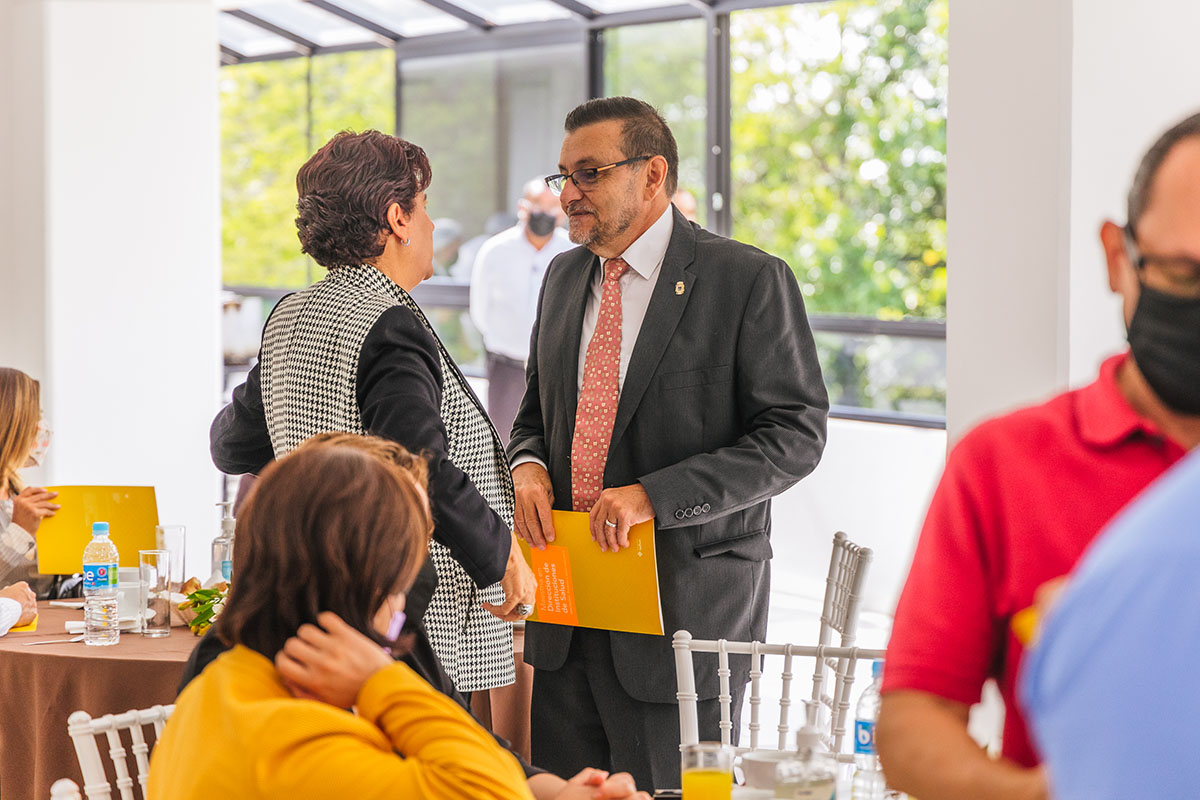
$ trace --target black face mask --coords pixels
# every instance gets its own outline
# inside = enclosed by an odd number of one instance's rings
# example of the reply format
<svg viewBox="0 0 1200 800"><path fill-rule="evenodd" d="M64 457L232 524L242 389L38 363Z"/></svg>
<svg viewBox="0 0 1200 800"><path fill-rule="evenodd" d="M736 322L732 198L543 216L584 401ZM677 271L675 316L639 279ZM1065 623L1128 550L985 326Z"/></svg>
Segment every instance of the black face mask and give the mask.
<svg viewBox="0 0 1200 800"><path fill-rule="evenodd" d="M1135 362L1150 386L1161 400L1174 411L1190 415L1200 415L1200 298L1184 298L1143 286L1128 331L1128 339Z"/></svg>
<svg viewBox="0 0 1200 800"><path fill-rule="evenodd" d="M554 230L556 222L556 217L552 214L540 211L535 211L530 213L527 224L529 230L534 236L541 237L549 236Z"/></svg>

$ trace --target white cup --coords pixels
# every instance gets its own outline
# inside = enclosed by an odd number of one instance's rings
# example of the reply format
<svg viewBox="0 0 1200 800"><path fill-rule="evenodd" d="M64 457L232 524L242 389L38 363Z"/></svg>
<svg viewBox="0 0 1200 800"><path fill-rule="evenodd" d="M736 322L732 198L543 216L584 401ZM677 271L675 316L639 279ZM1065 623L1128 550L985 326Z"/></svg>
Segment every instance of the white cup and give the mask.
<svg viewBox="0 0 1200 800"><path fill-rule="evenodd" d="M139 569L135 567L118 569L118 618L123 619L131 619L136 617L138 613L138 608L141 601L140 590Z"/></svg>
<svg viewBox="0 0 1200 800"><path fill-rule="evenodd" d="M777 763L796 757L792 752L775 750L754 750L741 755L741 766L745 779L746 786L755 789L774 789Z"/></svg>

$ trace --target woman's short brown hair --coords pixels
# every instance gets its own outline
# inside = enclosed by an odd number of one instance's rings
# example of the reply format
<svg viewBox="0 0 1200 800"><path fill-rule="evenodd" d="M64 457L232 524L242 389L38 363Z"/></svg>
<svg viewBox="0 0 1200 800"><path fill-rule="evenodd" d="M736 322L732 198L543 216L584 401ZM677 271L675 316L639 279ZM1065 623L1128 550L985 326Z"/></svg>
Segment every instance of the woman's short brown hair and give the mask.
<svg viewBox="0 0 1200 800"><path fill-rule="evenodd" d="M361 133L343 130L323 146L302 166L297 175L298 215L296 222L302 251L327 268L368 263L383 253L388 227L387 210L395 202L408 214L413 212L415 199L431 182L431 167L423 149L399 137L370 130Z"/></svg>
<svg viewBox="0 0 1200 800"><path fill-rule="evenodd" d="M37 438L38 424L41 416L39 383L22 371L11 368L0 368L0 445L0 486L10 493L17 493L24 487L18 472L24 465Z"/></svg>
<svg viewBox="0 0 1200 800"><path fill-rule="evenodd" d="M421 469L408 470L400 463L414 458L399 445L372 437L353 437L353 441L327 436L309 441L264 470L244 506L236 527L233 586L217 629L226 644L241 644L272 658L303 623L314 623L320 611L333 611L355 629L386 645L372 627L373 616L391 594L409 588L426 556L432 523L426 501L419 490Z"/></svg>

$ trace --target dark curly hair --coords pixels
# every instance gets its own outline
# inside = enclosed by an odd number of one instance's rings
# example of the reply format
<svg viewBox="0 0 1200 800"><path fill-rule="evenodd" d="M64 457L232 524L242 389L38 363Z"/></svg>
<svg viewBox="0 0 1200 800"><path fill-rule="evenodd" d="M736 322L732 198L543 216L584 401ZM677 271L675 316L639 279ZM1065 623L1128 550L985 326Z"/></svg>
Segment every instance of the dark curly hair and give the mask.
<svg viewBox="0 0 1200 800"><path fill-rule="evenodd" d="M406 214L412 214L415 197L427 188L431 180L431 164L422 148L399 137L387 135L375 130L361 132L341 131L323 146L302 166L297 175L298 202L296 223L302 251L327 268L360 264L371 261L383 253L388 227L386 213L392 203L398 203Z"/></svg>

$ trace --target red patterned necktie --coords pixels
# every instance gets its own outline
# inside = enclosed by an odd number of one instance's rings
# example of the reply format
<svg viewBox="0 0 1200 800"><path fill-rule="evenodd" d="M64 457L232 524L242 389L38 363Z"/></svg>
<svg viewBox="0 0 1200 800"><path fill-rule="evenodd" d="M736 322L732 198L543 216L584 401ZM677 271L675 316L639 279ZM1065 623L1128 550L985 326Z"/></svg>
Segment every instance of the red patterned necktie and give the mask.
<svg viewBox="0 0 1200 800"><path fill-rule="evenodd" d="M598 499L603 487L603 477L619 399L619 373L622 320L620 278L630 266L622 258L612 258L605 263L600 308L595 329L586 351L582 389L579 397L571 455L573 509L588 512Z"/></svg>

